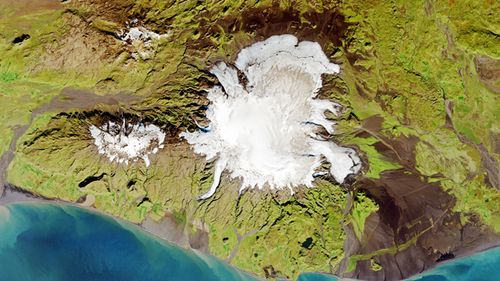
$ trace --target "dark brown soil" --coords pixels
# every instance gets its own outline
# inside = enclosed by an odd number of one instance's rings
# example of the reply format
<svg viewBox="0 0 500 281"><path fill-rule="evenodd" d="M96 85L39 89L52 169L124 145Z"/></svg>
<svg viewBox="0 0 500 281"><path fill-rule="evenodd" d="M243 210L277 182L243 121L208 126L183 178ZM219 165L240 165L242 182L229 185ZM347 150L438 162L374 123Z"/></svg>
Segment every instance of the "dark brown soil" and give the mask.
<svg viewBox="0 0 500 281"><path fill-rule="evenodd" d="M262 9L249 9L242 14L243 19L240 28L246 32L252 32L260 38L256 39L263 39L273 35L286 34L292 34L296 36L301 40L308 40L317 42L324 46L331 42L335 46L341 46L342 40L346 36L348 25L345 21L344 16L335 10L326 11L322 13L312 12L308 12L302 15L298 11L291 8L286 10L282 10L276 7L271 7Z"/></svg>
<svg viewBox="0 0 500 281"><path fill-rule="evenodd" d="M85 109L94 107L100 104L120 106L118 105L129 106L136 102L140 102L141 98L133 95L124 94L107 95L101 96L89 91L66 88L56 97L50 102L42 106L34 111L34 114L37 114L49 111L65 111L73 109Z"/></svg>
<svg viewBox="0 0 500 281"><path fill-rule="evenodd" d="M206 48L215 47L209 36L216 36L221 32L232 34L242 31L246 33L253 34L253 41L261 41L273 35L288 34L293 34L300 40L308 40L317 42L321 44L324 50L328 53L332 51L332 46L339 47L342 45L342 41L347 35L348 25L345 21L344 16L336 10L325 11L321 13L313 12L307 12L302 14L297 10L290 8L284 10L276 6L246 9L238 16L229 16L221 18L214 23L206 22L202 19L199 29L196 32L201 34L200 39L189 43L192 48Z"/></svg>
<svg viewBox="0 0 500 281"><path fill-rule="evenodd" d="M62 9L63 7L60 0L41 0L37 1L25 0L2 0L3 4L10 7L16 7L16 11L15 16L19 16L43 10L53 10Z"/></svg>
<svg viewBox="0 0 500 281"><path fill-rule="evenodd" d="M375 256L374 261L383 267L378 271L371 270L371 260L359 261L355 270L345 276L368 280L400 280L416 274L434 266L446 258L466 255L493 246L500 244L500 238L478 220L473 219L464 226L460 220L460 215L451 211L455 203L455 198L443 190L437 182L431 183L428 178L419 174L415 167L415 157L414 152L415 146L419 139L413 136L409 137L390 138L380 135L382 118L375 116L363 121L363 129L357 136L362 137L373 136L381 140L374 145L378 152L395 162L399 163L405 168L383 172L379 179L361 179L356 182L355 189L359 192L364 192L379 205L379 210L368 217L365 223L365 229L361 241L354 239L347 239L345 247L346 255L360 255L369 254L382 249L393 249L386 254ZM347 233L353 232L348 229Z"/></svg>
<svg viewBox="0 0 500 281"><path fill-rule="evenodd" d="M126 21L130 20L129 17L130 10L133 2L117 0L78 0L74 1L69 1L66 5L67 8L77 8L84 7L88 12L88 7L94 11L90 13L90 18L86 18L90 21L97 16L101 19L117 23L119 25L125 25Z"/></svg>
<svg viewBox="0 0 500 281"><path fill-rule="evenodd" d="M480 224L479 220L462 225L460 221L460 216L452 211L455 201L454 197L443 191L438 183L429 183L420 175L405 169L384 172L379 179L363 179L357 182L358 190L367 193L379 206L379 210L368 218L365 223L365 229L361 242L354 242L355 246L348 246L355 249L354 254L368 254L382 249L393 248L394 252L374 257L375 261L383 267L381 271L373 271L370 267L370 260L358 262L357 269L347 276L367 280L399 280L418 273L435 265L445 255L463 255L477 250L488 245L498 245L500 241L490 230Z"/></svg>
<svg viewBox="0 0 500 281"><path fill-rule="evenodd" d="M476 70L482 82L495 93L500 93L500 86L498 86L498 82L500 75L500 60L495 60L485 56L479 56L475 58Z"/></svg>

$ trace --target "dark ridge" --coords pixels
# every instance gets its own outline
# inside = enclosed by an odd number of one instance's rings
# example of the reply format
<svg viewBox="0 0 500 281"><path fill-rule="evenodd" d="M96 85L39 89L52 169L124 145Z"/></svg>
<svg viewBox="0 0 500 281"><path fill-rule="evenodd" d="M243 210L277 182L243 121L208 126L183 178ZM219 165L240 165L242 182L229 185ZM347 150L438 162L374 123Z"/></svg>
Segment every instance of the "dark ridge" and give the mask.
<svg viewBox="0 0 500 281"><path fill-rule="evenodd" d="M362 97L367 99L371 99L371 97L367 94L367 90L358 83L355 83L355 87L358 94ZM346 56L349 60L349 54L346 54Z"/></svg>
<svg viewBox="0 0 500 281"><path fill-rule="evenodd" d="M30 38L30 35L28 34L22 34L22 35L15 37L12 41L13 44L17 44L21 43L26 40Z"/></svg>
<svg viewBox="0 0 500 281"><path fill-rule="evenodd" d="M357 60L362 60L365 58L360 54L356 53L352 53L347 51L345 53L347 59L353 68L360 72L365 71L364 67L355 64Z"/></svg>
<svg viewBox="0 0 500 281"><path fill-rule="evenodd" d="M264 37L281 34L293 34L301 40L309 40L318 42L325 47L327 43L333 43L334 46L342 46L342 39L346 36L348 26L343 15L336 10L331 10L320 13L311 11L301 14L300 11L290 8L284 10L276 6L264 8L255 8L244 11L242 15L243 19L240 28L246 32L254 32L258 35ZM305 19L303 22L301 16Z"/></svg>
<svg viewBox="0 0 500 281"><path fill-rule="evenodd" d="M135 112L126 112L119 109L115 111L104 111L96 109L95 110L76 112L62 112L57 115L56 118L66 117L73 120L81 122L82 121L88 125L92 124L98 127L104 126L104 130L107 130L111 133L118 133L117 129L122 129L123 120L128 128L127 124L134 125L141 123L145 125L154 124L162 129L166 134L166 138L165 143L175 143L179 142L178 135L182 129L172 124L165 120L159 119L156 115L148 114L145 109L141 109L141 111ZM118 128L113 128L106 126L110 121L118 125ZM154 108L149 111L157 113L163 113L166 111L159 111ZM130 129L125 133L130 133Z"/></svg>
<svg viewBox="0 0 500 281"><path fill-rule="evenodd" d="M23 142L23 145L28 146L30 146L34 144L38 139L47 137L61 130L58 128L52 128L42 131L34 137L28 141Z"/></svg>
<svg viewBox="0 0 500 281"><path fill-rule="evenodd" d="M107 82L116 82L114 78L110 77L106 77L106 78L101 80L97 82L97 84Z"/></svg>
<svg viewBox="0 0 500 281"><path fill-rule="evenodd" d="M312 247L313 240L312 237L308 237L305 241L301 243L301 246L306 249L311 249Z"/></svg>
<svg viewBox="0 0 500 281"><path fill-rule="evenodd" d="M226 34L234 34L242 31L256 35L255 39L259 41L274 35L287 34L293 34L300 40L306 40L318 42L327 53L333 52L343 45L342 43L347 37L350 24L345 21L345 16L335 9L324 11L320 13L313 11L303 13L293 8L282 9L278 6L267 6L269 7L250 8L245 10L238 16L230 15L219 19L214 23L209 21L210 15L201 16L200 26L197 32L201 34L200 39L194 40L187 44L194 49L212 47L216 47L209 37L218 37L223 32Z"/></svg>
<svg viewBox="0 0 500 281"><path fill-rule="evenodd" d="M144 114L140 111L132 112L124 111L120 108L117 108L116 111L105 111L97 109L87 111L75 112L62 112L57 115L58 117L63 116L77 119L88 120L92 123L97 126L101 126L105 124L109 121L119 124L122 124L123 120L130 124L136 124L141 122L145 124L155 124L159 126L163 125L155 117L150 115ZM154 109L149 110L153 111Z"/></svg>
<svg viewBox="0 0 500 281"><path fill-rule="evenodd" d="M275 196L274 195L273 200L274 202L281 207L287 207L285 206L295 205L307 210L308 206L301 202L302 201L297 200L297 198L293 197L289 199L284 202L280 202L279 200L280 199Z"/></svg>
<svg viewBox="0 0 500 281"><path fill-rule="evenodd" d="M354 120L359 122L360 121L358 117L354 112L350 112L350 114L348 116L347 120Z"/></svg>
<svg viewBox="0 0 500 281"><path fill-rule="evenodd" d="M200 179L200 182L204 182L208 180L211 176L212 175L205 174L207 175L203 175Z"/></svg>
<svg viewBox="0 0 500 281"><path fill-rule="evenodd" d="M101 180L106 174L107 173L103 173L98 176L90 176L86 178L77 185L81 188L82 188L93 182Z"/></svg>
<svg viewBox="0 0 500 281"><path fill-rule="evenodd" d="M199 89L192 89L194 90L198 93L202 95L204 95L204 89L206 89L211 88L217 84L214 79L208 78L213 76L205 77L206 76L201 76L196 79L198 83ZM199 70L205 74L209 75L213 75L209 72L206 72L202 70Z"/></svg>
<svg viewBox="0 0 500 281"><path fill-rule="evenodd" d="M248 79L245 74L234 65L232 65L233 67L237 72L238 79L241 85L246 89L247 89L248 81Z"/></svg>
<svg viewBox="0 0 500 281"><path fill-rule="evenodd" d="M352 190L352 186L356 183L357 178L357 174L350 173L352 174L348 174L344 180L344 183L343 181L342 186L348 190Z"/></svg>
<svg viewBox="0 0 500 281"><path fill-rule="evenodd" d="M445 253L441 255L436 261L436 262L440 262L452 259L456 258L454 257L456 256L452 253Z"/></svg>
<svg viewBox="0 0 500 281"><path fill-rule="evenodd" d="M227 237L223 237L222 241L225 242L226 242L230 239Z"/></svg>

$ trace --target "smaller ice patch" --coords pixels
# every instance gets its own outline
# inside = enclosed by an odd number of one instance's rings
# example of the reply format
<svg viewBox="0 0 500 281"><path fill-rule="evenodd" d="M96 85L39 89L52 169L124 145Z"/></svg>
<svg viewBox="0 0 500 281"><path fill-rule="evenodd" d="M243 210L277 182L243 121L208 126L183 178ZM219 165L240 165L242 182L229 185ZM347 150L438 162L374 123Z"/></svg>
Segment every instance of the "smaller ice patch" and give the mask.
<svg viewBox="0 0 500 281"><path fill-rule="evenodd" d="M145 163L147 167L151 164L148 155L157 153L159 149L164 147L163 143L165 139L165 133L158 127L152 124L146 125L142 123L136 124L127 124L124 119L121 125L114 122L109 121L105 124L99 127L92 125L89 128L91 134L94 139L94 143L98 149L99 153L105 155L112 162L116 160L119 163L123 163L128 164L130 160L134 162L141 158Z"/></svg>
<svg viewBox="0 0 500 281"><path fill-rule="evenodd" d="M154 55L156 42L162 38L169 36L169 33L163 34L159 34L149 30L145 27L139 25L138 20L135 19L127 22L127 28L117 33L117 36L124 44L131 45L134 50L132 51L131 56L136 60L140 59L146 60L150 58Z"/></svg>
<svg viewBox="0 0 500 281"><path fill-rule="evenodd" d="M123 41L143 41L143 42L155 39L160 39L163 35L153 32L149 30L144 27L138 26L140 27L134 27L130 28L127 30L122 30L122 32L118 34L119 38Z"/></svg>

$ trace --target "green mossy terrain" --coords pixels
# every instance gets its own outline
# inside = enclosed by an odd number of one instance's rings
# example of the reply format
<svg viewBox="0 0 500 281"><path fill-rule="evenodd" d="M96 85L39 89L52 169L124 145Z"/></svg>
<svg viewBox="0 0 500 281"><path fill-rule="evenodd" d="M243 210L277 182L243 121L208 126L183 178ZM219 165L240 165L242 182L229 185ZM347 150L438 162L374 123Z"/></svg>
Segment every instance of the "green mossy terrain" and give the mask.
<svg viewBox="0 0 500 281"><path fill-rule="evenodd" d="M196 200L211 185L213 165L193 153L178 137L179 131L195 129L192 119L203 120L203 106L207 104L205 90L218 82L207 70L218 60L233 61L241 48L270 35L284 33L281 23L292 17L296 24L290 32L304 38L301 27L317 32L324 50L333 61L342 64L339 77L325 77L321 95L344 105L344 113L338 120L336 141L357 148L365 160L364 172L358 178L380 180L385 172L405 169L419 175L425 182L437 184L457 201L449 212L459 214L462 225L472 223L493 233L500 233L500 179L494 177L500 174L500 92L499 71L500 21L497 15L500 5L495 1L238 1L114 1L80 0L61 4L46 0L35 4L24 1L0 5L0 132L0 155L8 150L16 129L29 126L17 140L14 158L7 170L8 182L41 196L79 203L92 196L94 208L139 224L147 217L160 221L168 213L174 214L188 232L207 229L209 252L240 268L268 278L282 277L295 278L300 272L313 271L341 274L353 272L360 261L370 261L370 270L377 272L387 270L376 258L389 253L393 254L414 247L422 234L418 233L396 245L382 246L371 252L346 252L346 241L353 239L363 245L369 228L364 226L381 212L379 203L357 185L340 186L324 178L312 189L300 188L296 194L250 191L238 195L239 183L225 177L215 196L205 201ZM88 130L89 125L101 122L110 116L119 118L124 115L133 118L144 118L169 132L165 148L152 157L149 169L141 161L127 166L112 163L97 153ZM116 32L126 28L126 22L135 18L148 29L166 35L148 45L138 42L130 44L118 40ZM318 25L321 13L334 13L338 31ZM97 101L87 106L78 103L79 98ZM87 177L101 178L81 186ZM268 22L258 21L256 14L268 17ZM14 43L23 34L30 38ZM64 91L78 91L65 96Z"/></svg>

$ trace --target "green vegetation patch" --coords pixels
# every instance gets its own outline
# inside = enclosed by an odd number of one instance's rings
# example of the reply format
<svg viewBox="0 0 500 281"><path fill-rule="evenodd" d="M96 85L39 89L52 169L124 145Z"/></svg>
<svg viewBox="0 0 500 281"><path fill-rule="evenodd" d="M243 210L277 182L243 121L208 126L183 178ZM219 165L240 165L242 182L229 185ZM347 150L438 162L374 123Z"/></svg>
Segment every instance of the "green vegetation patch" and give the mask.
<svg viewBox="0 0 500 281"><path fill-rule="evenodd" d="M189 1L137 1L124 4L128 11L116 16L106 6L68 3L67 9L34 11L18 14L13 7L0 6L0 103L4 106L0 116L0 152L7 151L14 127L28 124L32 113L68 87L90 90L100 95L121 93L142 98L129 108L119 104L104 108L112 114L126 110L147 118L173 134L191 125L206 103L204 90L217 82L206 70L218 60L233 61L239 49L255 40L255 33L234 26L234 33L225 20L239 24L245 11L271 6L296 10L303 24L308 20L307 13L338 9L349 24L340 45L325 44L325 50L343 67L339 77L324 79L330 87L325 95L345 105L347 112L339 122L337 138L341 143L356 146L368 157L368 168L365 177L378 178L383 171L398 169L402 166L381 155L374 146L381 141L412 135L420 139L415 148L416 170L438 182L458 200L453 211L460 212L465 222L477 217L499 232L498 191L486 185L479 152L470 142L484 145L491 156L500 160L493 135L499 132L500 101L498 95L482 84L474 60L479 55L498 60L498 4L493 1L385 1L374 2L344 1L254 1L232 0L203 2ZM361 239L367 217L379 207L365 195L359 193L348 216L343 215L347 194L336 185L322 181L313 189L302 190L294 195L255 191L238 194L239 185L225 178L214 198L201 202L196 198L210 187L213 166L193 154L190 148L173 137L168 146L153 157L149 169L140 162L124 167L98 155L88 131L89 120L81 113L70 110L65 114L38 115L18 144L15 157L8 170L9 182L40 195L74 202L88 195L95 196L95 208L133 222L140 222L149 216L160 221L166 212L175 214L186 225L193 221L201 221L209 227L209 249L216 255L241 268L263 276L272 269L279 276L293 278L301 271L336 272L342 259L348 258L348 272L354 271L357 261L370 260L373 271L383 269L373 260L377 255L393 254L414 244L416 237L398 248L382 249L373 253L344 257L343 244L346 237L342 227L351 222L357 239ZM132 15L152 31L167 35L149 44L120 42L113 34ZM363 120L374 116L383 118L382 129L360 138ZM29 38L13 45L13 38L29 33ZM88 177L101 178L82 186Z"/></svg>
<svg viewBox="0 0 500 281"><path fill-rule="evenodd" d="M389 170L397 169L402 166L397 163L393 162L385 157L379 153L377 151L372 145L380 141L374 137L369 137L367 138L357 138L353 140L352 139L353 143L357 144L362 151L367 155L369 163L369 168L365 176L372 178L380 178L380 173L384 171Z"/></svg>
<svg viewBox="0 0 500 281"><path fill-rule="evenodd" d="M364 227L365 221L369 215L375 212L379 209L377 204L374 202L363 193L357 193L354 200L353 206L351 212L351 221L354 232L359 241L361 241L362 236L364 232Z"/></svg>

